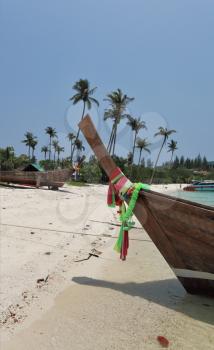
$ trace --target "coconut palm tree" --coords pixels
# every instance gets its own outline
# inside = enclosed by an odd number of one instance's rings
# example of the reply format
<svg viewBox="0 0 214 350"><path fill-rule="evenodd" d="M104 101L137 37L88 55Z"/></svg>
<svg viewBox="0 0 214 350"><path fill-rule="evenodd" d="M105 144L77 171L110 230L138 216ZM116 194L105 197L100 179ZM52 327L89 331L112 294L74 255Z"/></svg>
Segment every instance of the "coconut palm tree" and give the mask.
<svg viewBox="0 0 214 350"><path fill-rule="evenodd" d="M141 159L142 151L146 151L147 153L151 153L151 152L148 147L150 146L150 144L147 140L146 138L137 138L136 145L137 145L136 147L140 150L139 155L138 166L140 165Z"/></svg>
<svg viewBox="0 0 214 350"><path fill-rule="evenodd" d="M133 158L133 162L134 164L134 159L136 143L137 136L140 130L147 127L146 126L146 125L144 121L143 121L139 118L135 118L129 115L128 117L127 115L128 120L127 125L129 125L134 133L134 139L132 152Z"/></svg>
<svg viewBox="0 0 214 350"><path fill-rule="evenodd" d="M83 109L81 119L82 120L84 116L86 107L90 110L92 106L93 103L99 106L99 102L94 98L92 97L97 87L95 87L91 89L89 81L86 79L81 79L75 83L73 87L76 93L70 99L70 101L72 101L74 105L81 101L83 102ZM74 144L71 156L71 162L72 160L75 149L76 145L74 142ZM79 138L80 128L79 128L76 136L76 140L80 139Z"/></svg>
<svg viewBox="0 0 214 350"><path fill-rule="evenodd" d="M133 158L132 152L129 152L127 156L127 165L130 166L132 164Z"/></svg>
<svg viewBox="0 0 214 350"><path fill-rule="evenodd" d="M168 128L159 127L159 131L153 135L156 137L157 136L161 136L163 137L163 141L160 148L155 164L153 170L152 175L150 181L150 183L151 185L155 174L156 167L158 163L159 158L162 150L168 138L171 134L176 132L177 131L173 129L171 130L166 129Z"/></svg>
<svg viewBox="0 0 214 350"><path fill-rule="evenodd" d="M52 127L48 126L45 130L46 134L50 135L49 136L49 160L51 159L52 143L52 138L57 137L57 133L55 129Z"/></svg>
<svg viewBox="0 0 214 350"><path fill-rule="evenodd" d="M35 137L32 132L26 132L24 136L25 136L25 138L22 142L28 147L28 157L30 161L30 152L33 140L35 139Z"/></svg>
<svg viewBox="0 0 214 350"><path fill-rule="evenodd" d="M38 140L35 138L34 138L31 143L32 153L32 158L34 158L34 154L37 143L38 145Z"/></svg>
<svg viewBox="0 0 214 350"><path fill-rule="evenodd" d="M85 146L84 148L82 141L78 139L79 140L75 140L75 145L78 153L80 153L80 152L85 150Z"/></svg>
<svg viewBox="0 0 214 350"><path fill-rule="evenodd" d="M81 151L86 149L85 148L83 145L83 144L81 140L75 140L75 143L77 150Z"/></svg>
<svg viewBox="0 0 214 350"><path fill-rule="evenodd" d="M76 139L76 135L73 133L69 133L67 136L71 144L71 162L72 164L72 160L73 148L74 144L73 140Z"/></svg>
<svg viewBox="0 0 214 350"><path fill-rule="evenodd" d="M41 152L44 153L45 159L46 161L46 156L48 151L48 147L47 146L43 146L41 149Z"/></svg>
<svg viewBox="0 0 214 350"><path fill-rule="evenodd" d="M52 144L54 151L54 161L55 163L55 158L59 143L58 140L54 139L52 142Z"/></svg>
<svg viewBox="0 0 214 350"><path fill-rule="evenodd" d="M179 149L177 147L177 141L171 140L172 141L168 142L168 152L171 152L171 155L170 164L172 164L173 157L175 150Z"/></svg>
<svg viewBox="0 0 214 350"><path fill-rule="evenodd" d="M5 149L5 156L6 160L13 159L15 154L14 149L14 147L12 146L7 146Z"/></svg>
<svg viewBox="0 0 214 350"><path fill-rule="evenodd" d="M59 164L59 157L61 152L64 152L64 147L62 147L58 144L56 148L57 156L58 154L57 161Z"/></svg>
<svg viewBox="0 0 214 350"><path fill-rule="evenodd" d="M103 100L110 102L109 103L111 107L105 111L104 116L104 120L111 119L113 120L113 123L111 132L108 145L108 150L110 154L114 155L115 151L116 142L117 136L117 131L120 121L128 115L125 111L129 103L135 99L129 97L120 90L122 89L118 89L108 94L107 93L107 98Z"/></svg>

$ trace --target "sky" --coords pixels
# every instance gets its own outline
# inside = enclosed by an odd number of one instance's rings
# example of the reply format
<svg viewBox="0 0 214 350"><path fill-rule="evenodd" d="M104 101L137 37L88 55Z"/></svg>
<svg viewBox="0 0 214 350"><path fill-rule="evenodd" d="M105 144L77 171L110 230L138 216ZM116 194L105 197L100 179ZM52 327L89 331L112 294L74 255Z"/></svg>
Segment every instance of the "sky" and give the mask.
<svg viewBox="0 0 214 350"><path fill-rule="evenodd" d="M40 139L35 155L41 159L40 148L49 142L44 130L48 125L56 128L60 144L65 147L65 155L69 155L70 148L66 135L77 130L77 123L81 116L82 105L73 106L69 99L74 93L72 86L79 78L88 79L92 87L97 87L94 97L100 101L100 108L92 108L90 113L104 141L107 142L110 133L111 123L103 122L103 114L108 105L104 99L107 93L119 88L129 96L136 98L129 106L129 113L136 117L140 117L147 123L147 129L140 132L140 137L146 137L151 144L151 159L155 159L161 142L160 138L153 136L160 125L177 131L172 138L178 142L177 156L194 157L200 154L206 156L208 160L214 160L214 26L214 0L59 0L0 0L0 147L13 145L17 154L28 152L22 141L26 131L31 131ZM125 156L131 149L132 135L124 120L120 127L116 153ZM160 161L166 161L170 156L165 148ZM89 148L85 152L89 156Z"/></svg>

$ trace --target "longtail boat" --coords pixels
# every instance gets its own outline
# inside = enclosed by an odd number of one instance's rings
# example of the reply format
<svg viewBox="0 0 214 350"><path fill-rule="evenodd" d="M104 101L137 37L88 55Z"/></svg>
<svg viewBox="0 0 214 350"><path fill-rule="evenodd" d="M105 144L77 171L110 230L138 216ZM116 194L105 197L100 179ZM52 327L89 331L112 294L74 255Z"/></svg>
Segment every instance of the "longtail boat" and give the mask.
<svg viewBox="0 0 214 350"><path fill-rule="evenodd" d="M195 294L214 297L214 207L204 205L166 195L149 190L143 190L139 194L134 211L135 215L146 231L187 292ZM81 130L96 156L101 166L109 177L110 177L117 167L114 161L110 156L97 132L89 115L88 115L78 124ZM125 201L129 202L128 197Z"/></svg>
<svg viewBox="0 0 214 350"><path fill-rule="evenodd" d="M58 188L63 186L65 182L66 181L71 178L72 172L73 174L73 169L61 169L63 170L43 171L20 171L16 170L12 171L0 171L0 182L17 184L21 185L34 186L38 188L40 187L47 186L50 188L54 189L58 189Z"/></svg>

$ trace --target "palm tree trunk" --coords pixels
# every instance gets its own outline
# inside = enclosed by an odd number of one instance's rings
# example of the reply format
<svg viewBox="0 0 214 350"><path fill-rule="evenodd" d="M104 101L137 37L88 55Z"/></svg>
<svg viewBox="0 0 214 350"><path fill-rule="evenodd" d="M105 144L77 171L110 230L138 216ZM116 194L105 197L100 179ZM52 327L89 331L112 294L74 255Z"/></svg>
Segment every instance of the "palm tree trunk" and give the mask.
<svg viewBox="0 0 214 350"><path fill-rule="evenodd" d="M116 141L117 135L117 131L118 123L116 123L115 128L114 136L113 147L112 156L114 156L115 152Z"/></svg>
<svg viewBox="0 0 214 350"><path fill-rule="evenodd" d="M72 164L72 151L73 147L72 140L71 141L71 157L70 158Z"/></svg>
<svg viewBox="0 0 214 350"><path fill-rule="evenodd" d="M139 159L138 163L138 167L140 165L141 157L142 149L140 149Z"/></svg>
<svg viewBox="0 0 214 350"><path fill-rule="evenodd" d="M162 144L159 152L154 166L153 169L152 175L150 181L150 183L151 185L154 177L157 164L162 150L166 140L164 137L164 140Z"/></svg>
<svg viewBox="0 0 214 350"><path fill-rule="evenodd" d="M45 153L45 161L46 159L46 151Z"/></svg>
<svg viewBox="0 0 214 350"><path fill-rule="evenodd" d="M112 129L112 133L110 142L109 147L109 154L111 155L112 148L114 143L115 135L116 122L115 124L114 122Z"/></svg>
<svg viewBox="0 0 214 350"><path fill-rule="evenodd" d="M111 155L113 145L115 136L115 130L116 124L114 124L113 128L111 141L109 147L109 154Z"/></svg>
<svg viewBox="0 0 214 350"><path fill-rule="evenodd" d="M49 162L51 158L51 135L50 137L49 150Z"/></svg>
<svg viewBox="0 0 214 350"><path fill-rule="evenodd" d="M112 143L114 128L114 124L113 124L110 136L107 148L108 152Z"/></svg>
<svg viewBox="0 0 214 350"><path fill-rule="evenodd" d="M172 150L172 153L170 161L170 166L172 169L173 161L173 156L174 152Z"/></svg>
<svg viewBox="0 0 214 350"><path fill-rule="evenodd" d="M137 132L135 132L134 141L133 146L132 157L132 161L131 168L130 177L132 177L133 168L134 160L135 146L136 142Z"/></svg>
<svg viewBox="0 0 214 350"><path fill-rule="evenodd" d="M76 137L73 148L71 156L71 162L73 161L73 157L76 145L75 142L76 144L76 142L79 138L80 128L78 128L77 136ZM84 100L83 109L81 120L83 119L85 112L85 110L86 104Z"/></svg>
<svg viewBox="0 0 214 350"><path fill-rule="evenodd" d="M29 144L28 149L28 157L30 161L30 148L31 148Z"/></svg>
<svg viewBox="0 0 214 350"><path fill-rule="evenodd" d="M132 151L133 156L132 161L132 165L134 163L134 159L135 147L136 142L137 132L135 132L134 140L133 147L133 153Z"/></svg>

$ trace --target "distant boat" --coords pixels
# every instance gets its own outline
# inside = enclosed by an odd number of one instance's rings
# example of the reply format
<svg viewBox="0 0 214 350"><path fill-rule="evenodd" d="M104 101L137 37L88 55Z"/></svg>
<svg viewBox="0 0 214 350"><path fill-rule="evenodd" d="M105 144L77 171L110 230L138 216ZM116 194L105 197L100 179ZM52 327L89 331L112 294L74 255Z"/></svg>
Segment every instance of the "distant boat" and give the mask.
<svg viewBox="0 0 214 350"><path fill-rule="evenodd" d="M193 181L193 183L192 184L187 186L182 189L185 191L193 191L191 192L198 191L214 191L214 181L212 180L205 180L203 181Z"/></svg>
<svg viewBox="0 0 214 350"><path fill-rule="evenodd" d="M29 186L34 186L38 188L40 187L47 186L51 189L58 189L58 188L63 186L65 182L66 181L70 179L73 172L73 169L61 169L63 170L41 171L22 171L18 170L8 171L0 171L0 182L6 183L10 183Z"/></svg>
<svg viewBox="0 0 214 350"><path fill-rule="evenodd" d="M139 221L142 225L185 289L189 293L214 297L214 208L212 207L169 196L149 190L141 191L134 209L134 213ZM107 174L110 177L117 167L115 163L107 151L92 122L90 117L86 116L80 123L79 126L85 137L95 154L100 164ZM129 203L129 197L125 200Z"/></svg>

